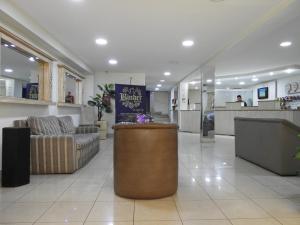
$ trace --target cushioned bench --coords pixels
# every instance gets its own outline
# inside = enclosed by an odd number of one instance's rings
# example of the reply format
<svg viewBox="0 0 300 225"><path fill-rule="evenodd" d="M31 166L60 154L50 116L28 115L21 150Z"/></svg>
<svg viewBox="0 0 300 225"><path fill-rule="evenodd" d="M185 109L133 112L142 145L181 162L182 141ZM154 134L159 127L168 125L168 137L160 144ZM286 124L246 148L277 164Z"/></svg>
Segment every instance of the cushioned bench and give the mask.
<svg viewBox="0 0 300 225"><path fill-rule="evenodd" d="M31 174L55 174L72 173L87 164L99 150L99 128L92 126L74 127L72 119L70 116L60 117L49 116L47 117L30 117L26 120L20 120L14 121L14 127L31 127Z"/></svg>
<svg viewBox="0 0 300 225"><path fill-rule="evenodd" d="M300 171L300 160L295 158L297 151L297 147L300 147L300 139L297 134L300 134L300 127L297 126L286 120L280 119L270 119L248 118L243 118L235 117L235 151L237 156L254 163L264 168L281 175L297 175Z"/></svg>

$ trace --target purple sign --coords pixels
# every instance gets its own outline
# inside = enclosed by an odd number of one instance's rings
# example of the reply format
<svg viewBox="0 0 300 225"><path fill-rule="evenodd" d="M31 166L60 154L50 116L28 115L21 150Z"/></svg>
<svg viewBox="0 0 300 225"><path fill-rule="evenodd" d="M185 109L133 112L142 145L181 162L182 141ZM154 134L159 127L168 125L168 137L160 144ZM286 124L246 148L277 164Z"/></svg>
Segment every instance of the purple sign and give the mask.
<svg viewBox="0 0 300 225"><path fill-rule="evenodd" d="M126 116L126 115L130 115L144 113L146 112L146 86L130 85L116 84L115 87L115 102L116 122L129 122L125 120Z"/></svg>

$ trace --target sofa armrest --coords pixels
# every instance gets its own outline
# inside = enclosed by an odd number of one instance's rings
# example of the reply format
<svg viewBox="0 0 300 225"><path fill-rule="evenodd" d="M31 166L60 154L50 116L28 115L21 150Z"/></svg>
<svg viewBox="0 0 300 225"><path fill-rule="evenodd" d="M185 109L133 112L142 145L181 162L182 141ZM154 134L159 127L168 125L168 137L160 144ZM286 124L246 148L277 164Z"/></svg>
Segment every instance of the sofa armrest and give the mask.
<svg viewBox="0 0 300 225"><path fill-rule="evenodd" d="M64 173L73 173L78 167L78 163L76 157L76 152L74 136L72 135L48 136L50 135L31 135L31 173L34 174Z"/></svg>
<svg viewBox="0 0 300 225"><path fill-rule="evenodd" d="M76 130L76 134L80 134L91 133L99 133L100 130L99 127L93 126L79 126L81 127L77 127Z"/></svg>

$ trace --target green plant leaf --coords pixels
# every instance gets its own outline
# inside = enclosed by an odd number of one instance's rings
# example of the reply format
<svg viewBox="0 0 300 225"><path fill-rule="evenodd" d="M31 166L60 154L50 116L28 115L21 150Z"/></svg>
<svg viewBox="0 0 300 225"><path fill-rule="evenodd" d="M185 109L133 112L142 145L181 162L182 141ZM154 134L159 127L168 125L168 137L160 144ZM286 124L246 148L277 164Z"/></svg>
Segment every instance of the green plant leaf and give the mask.
<svg viewBox="0 0 300 225"><path fill-rule="evenodd" d="M298 152L295 156L296 159L300 159L300 152Z"/></svg>
<svg viewBox="0 0 300 225"><path fill-rule="evenodd" d="M88 105L91 106L96 106L97 103L94 101L88 101Z"/></svg>

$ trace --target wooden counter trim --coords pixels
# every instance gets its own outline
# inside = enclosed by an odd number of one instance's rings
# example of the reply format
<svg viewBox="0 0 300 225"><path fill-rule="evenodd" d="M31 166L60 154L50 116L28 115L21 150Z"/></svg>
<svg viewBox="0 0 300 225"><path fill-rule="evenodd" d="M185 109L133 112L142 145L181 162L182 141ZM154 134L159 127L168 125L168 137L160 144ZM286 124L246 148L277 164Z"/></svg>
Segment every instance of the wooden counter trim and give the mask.
<svg viewBox="0 0 300 225"><path fill-rule="evenodd" d="M116 130L121 129L178 129L178 125L177 124L167 123L147 123L141 124L135 123L131 123L129 124L117 124L112 127L112 128Z"/></svg>

